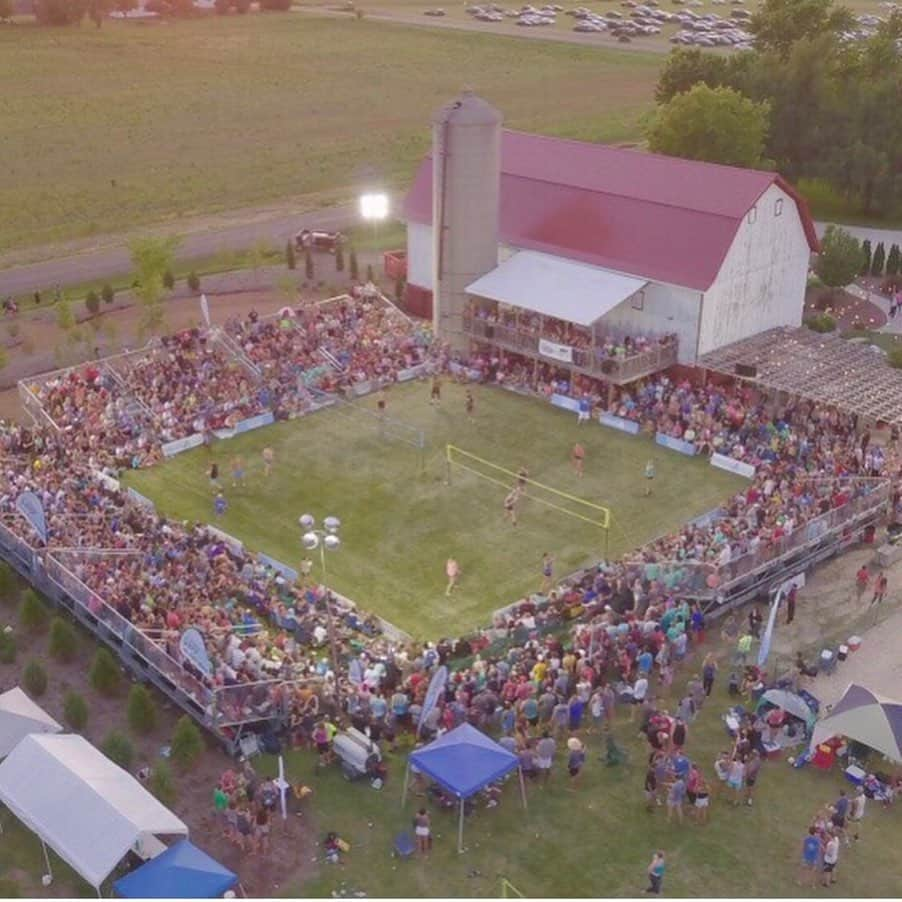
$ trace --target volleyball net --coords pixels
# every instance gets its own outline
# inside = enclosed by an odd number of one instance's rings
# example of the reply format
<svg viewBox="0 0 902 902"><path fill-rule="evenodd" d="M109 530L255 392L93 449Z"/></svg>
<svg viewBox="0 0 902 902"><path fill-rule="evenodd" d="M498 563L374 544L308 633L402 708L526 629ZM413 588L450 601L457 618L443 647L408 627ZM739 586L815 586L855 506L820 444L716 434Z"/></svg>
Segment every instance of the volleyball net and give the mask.
<svg viewBox="0 0 902 902"><path fill-rule="evenodd" d="M523 487L523 497L567 516L581 520L590 525L607 531L611 524L611 513L610 509L549 486L450 444L446 448L447 481L450 485L454 470L464 471L509 491L518 484Z"/></svg>

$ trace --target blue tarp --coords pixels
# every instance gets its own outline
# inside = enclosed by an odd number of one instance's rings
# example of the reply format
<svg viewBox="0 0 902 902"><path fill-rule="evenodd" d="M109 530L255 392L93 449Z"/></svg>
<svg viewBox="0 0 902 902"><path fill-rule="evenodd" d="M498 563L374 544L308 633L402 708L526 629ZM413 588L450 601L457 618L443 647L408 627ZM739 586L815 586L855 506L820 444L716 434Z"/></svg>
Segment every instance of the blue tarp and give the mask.
<svg viewBox="0 0 902 902"><path fill-rule="evenodd" d="M219 898L239 881L237 876L187 840L182 840L114 884L115 893L122 898L157 898L161 899L184 898Z"/></svg>
<svg viewBox="0 0 902 902"><path fill-rule="evenodd" d="M425 747L412 753L409 760L415 768L433 779L449 792L464 800L518 767L519 758L469 724L465 723L440 737Z"/></svg>

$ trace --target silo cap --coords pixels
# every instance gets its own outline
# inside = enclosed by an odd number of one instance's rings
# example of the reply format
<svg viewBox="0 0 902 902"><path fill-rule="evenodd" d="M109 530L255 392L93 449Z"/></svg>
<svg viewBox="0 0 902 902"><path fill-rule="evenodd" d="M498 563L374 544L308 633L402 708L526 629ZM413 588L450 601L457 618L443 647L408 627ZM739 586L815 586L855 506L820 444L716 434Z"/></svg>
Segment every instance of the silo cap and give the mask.
<svg viewBox="0 0 902 902"><path fill-rule="evenodd" d="M469 89L460 94L458 98L439 109L433 116L433 123L437 124L450 123L457 125L473 126L484 125L501 125L503 118L501 112Z"/></svg>

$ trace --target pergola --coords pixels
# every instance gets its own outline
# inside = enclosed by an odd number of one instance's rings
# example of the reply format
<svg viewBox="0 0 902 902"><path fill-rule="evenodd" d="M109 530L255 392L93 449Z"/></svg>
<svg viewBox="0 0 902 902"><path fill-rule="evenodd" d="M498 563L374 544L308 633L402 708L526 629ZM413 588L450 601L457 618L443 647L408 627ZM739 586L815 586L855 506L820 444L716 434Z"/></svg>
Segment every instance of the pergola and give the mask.
<svg viewBox="0 0 902 902"><path fill-rule="evenodd" d="M887 365L883 354L866 343L849 341L832 334L820 334L803 327L777 327L715 350L699 358L697 365L711 371L742 379L766 389L784 392L889 424L902 423L902 372Z"/></svg>

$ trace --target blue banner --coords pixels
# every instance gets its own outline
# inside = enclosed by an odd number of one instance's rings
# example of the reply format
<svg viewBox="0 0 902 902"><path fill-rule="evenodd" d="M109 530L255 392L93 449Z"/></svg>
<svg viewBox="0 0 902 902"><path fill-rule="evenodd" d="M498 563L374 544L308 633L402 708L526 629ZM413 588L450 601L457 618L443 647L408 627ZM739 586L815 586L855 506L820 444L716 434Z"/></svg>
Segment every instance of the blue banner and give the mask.
<svg viewBox="0 0 902 902"><path fill-rule="evenodd" d="M165 457L170 457L203 444L203 435L198 432L193 435L164 444L161 448L162 452Z"/></svg>
<svg viewBox="0 0 902 902"><path fill-rule="evenodd" d="M151 510L155 510L155 506L153 502L145 496L144 496L133 488L129 487L127 491L128 497L135 502Z"/></svg>
<svg viewBox="0 0 902 902"><path fill-rule="evenodd" d="M695 456L696 452L694 444L667 435L662 433L656 433L655 442L659 445L678 452L688 456Z"/></svg>
<svg viewBox="0 0 902 902"><path fill-rule="evenodd" d="M696 528L705 528L715 523L724 518L724 514L721 508L715 508L690 521L690 524Z"/></svg>
<svg viewBox="0 0 902 902"><path fill-rule="evenodd" d="M213 671L212 664L207 652L203 635L196 627L190 627L183 632L180 641L179 646L182 656L189 661L206 677L210 677Z"/></svg>
<svg viewBox="0 0 902 902"><path fill-rule="evenodd" d="M437 669L430 682L417 725L417 731L418 735L421 726L427 716L436 705L441 694L444 690L448 676L448 670L446 666L442 665Z"/></svg>
<svg viewBox="0 0 902 902"><path fill-rule="evenodd" d="M258 552L257 556L260 561L278 572L288 581L292 583L296 582L298 578L298 572L277 560L263 553Z"/></svg>
<svg viewBox="0 0 902 902"><path fill-rule="evenodd" d="M424 374L426 369L425 365L421 364L416 366L399 371L397 375L397 379L398 383L412 380Z"/></svg>
<svg viewBox="0 0 902 902"><path fill-rule="evenodd" d="M762 638L757 661L758 667L763 667L767 660L771 646L779 606L783 596L784 590L782 586L776 594L771 607L766 627Z"/></svg>
<svg viewBox="0 0 902 902"><path fill-rule="evenodd" d="M599 422L603 425L613 428L626 433L635 435L639 433L640 429L639 423L608 413L602 413L599 417Z"/></svg>
<svg viewBox="0 0 902 902"><path fill-rule="evenodd" d="M270 425L274 423L274 416L270 411L253 417L248 418L237 423L233 430L235 435L251 431L255 429Z"/></svg>
<svg viewBox="0 0 902 902"><path fill-rule="evenodd" d="M41 500L36 493L30 491L20 494L16 501L16 509L29 523L41 539L42 543L46 546L48 538L45 514Z"/></svg>
<svg viewBox="0 0 902 902"><path fill-rule="evenodd" d="M576 399L565 395L553 394L550 399L552 405L564 409L577 413L579 412L579 401Z"/></svg>
<svg viewBox="0 0 902 902"><path fill-rule="evenodd" d="M710 460L711 465L723 470L751 479L755 476L756 468L752 465L718 453L714 453Z"/></svg>

